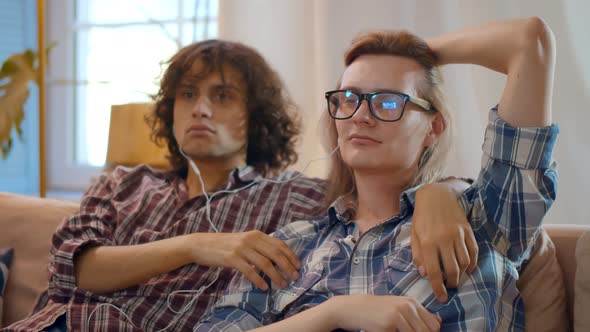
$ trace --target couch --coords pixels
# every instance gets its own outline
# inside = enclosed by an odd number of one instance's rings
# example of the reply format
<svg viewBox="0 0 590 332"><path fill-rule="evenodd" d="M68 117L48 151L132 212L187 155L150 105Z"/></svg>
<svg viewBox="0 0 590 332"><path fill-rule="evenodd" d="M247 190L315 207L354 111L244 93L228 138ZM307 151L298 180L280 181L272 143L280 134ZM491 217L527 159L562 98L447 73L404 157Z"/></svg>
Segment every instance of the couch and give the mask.
<svg viewBox="0 0 590 332"><path fill-rule="evenodd" d="M587 327L590 332L590 315L584 315L582 310L590 301L590 226L564 225L544 225L544 231L537 240L537 250L518 282L536 284L521 288L527 307L527 330L538 331L544 330L567 331L574 325ZM74 202L62 201L4 193L0 193L0 247L14 247L14 256L4 296L4 306L1 327L26 317L31 311L38 295L44 290L47 284L47 264L49 253L51 235L65 217L78 211L78 204ZM578 256L585 254L584 259L576 264L576 250L578 239L585 233L585 248L578 247ZM549 297L553 312L557 309L557 313L548 313L549 308L529 305L540 303ZM565 296L562 296L565 283ZM579 272L576 280L576 268ZM574 298L577 305L574 309Z"/></svg>

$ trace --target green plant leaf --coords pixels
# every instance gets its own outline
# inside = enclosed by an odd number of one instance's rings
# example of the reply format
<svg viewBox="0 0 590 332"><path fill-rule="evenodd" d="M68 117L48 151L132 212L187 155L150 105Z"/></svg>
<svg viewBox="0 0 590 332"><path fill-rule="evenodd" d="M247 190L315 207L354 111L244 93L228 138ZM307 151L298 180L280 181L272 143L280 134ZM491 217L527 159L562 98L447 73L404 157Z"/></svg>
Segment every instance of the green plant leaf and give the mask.
<svg viewBox="0 0 590 332"><path fill-rule="evenodd" d="M23 138L23 132L21 127L19 126L17 126L16 131L19 139L22 143L24 141ZM24 115L24 112L23 113Z"/></svg>
<svg viewBox="0 0 590 332"><path fill-rule="evenodd" d="M52 40L46 48L45 53L47 59L49 59L49 55L51 50L56 47L58 43L54 40L53 42Z"/></svg>
<svg viewBox="0 0 590 332"><path fill-rule="evenodd" d="M20 140L22 140L22 123L24 119L24 106L29 96L29 85L31 81L35 82L37 76L37 72L34 66L36 56L34 52L30 50L23 51L25 52L13 55L4 62L0 70L0 79L7 80L6 84L0 86L0 144L2 152L2 158L5 159L12 148L13 142L11 135L14 128Z"/></svg>
<svg viewBox="0 0 590 332"><path fill-rule="evenodd" d="M18 68L16 64L12 61L9 59L5 61L0 69L0 79L4 78L17 72Z"/></svg>
<svg viewBox="0 0 590 332"><path fill-rule="evenodd" d="M31 49L27 49L24 53L24 60L26 63L27 67L34 69L35 59L36 61L36 55Z"/></svg>
<svg viewBox="0 0 590 332"><path fill-rule="evenodd" d="M3 142L1 146L1 151L3 159L7 156L10 151L12 147L12 140L10 137L7 142Z"/></svg>

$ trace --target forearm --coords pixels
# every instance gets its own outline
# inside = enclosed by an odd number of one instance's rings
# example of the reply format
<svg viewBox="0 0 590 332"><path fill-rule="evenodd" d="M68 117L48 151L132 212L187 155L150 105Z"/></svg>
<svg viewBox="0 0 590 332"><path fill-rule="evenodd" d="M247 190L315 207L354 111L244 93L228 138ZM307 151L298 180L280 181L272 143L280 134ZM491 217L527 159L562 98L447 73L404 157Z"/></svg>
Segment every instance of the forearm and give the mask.
<svg viewBox="0 0 590 332"><path fill-rule="evenodd" d="M277 322L254 330L258 332L270 332L274 331L281 332L285 331L286 332L293 331L320 332L331 331L340 328L335 317L333 308L334 306L334 299L331 299L326 302L283 320Z"/></svg>
<svg viewBox="0 0 590 332"><path fill-rule="evenodd" d="M427 207L437 206L435 203L439 201L442 196L459 198L464 191L469 187L470 183L464 180L452 177L441 181L427 184L419 188L416 193L416 199L417 203L422 204Z"/></svg>
<svg viewBox="0 0 590 332"><path fill-rule="evenodd" d="M116 291L137 285L157 275L174 270L192 262L188 244L191 235L186 235L139 245L119 246L102 246L90 248L77 255L74 263L76 278L76 285L80 288L94 292L101 293Z"/></svg>
<svg viewBox="0 0 590 332"><path fill-rule="evenodd" d="M452 193L458 197L468 188L473 181L472 179L466 179L453 177L449 177L442 180L438 180L441 182L432 183L422 187L417 191L427 191L432 188L440 188L445 189L449 192Z"/></svg>
<svg viewBox="0 0 590 332"><path fill-rule="evenodd" d="M500 100L499 115L514 127L536 127L547 126L552 123L551 114L552 91L556 52L554 36L551 30L541 18L534 18L518 19L496 22L477 27L468 29L434 38L428 41L429 45L437 55L441 65L457 63L476 64L508 75L504 91Z"/></svg>
<svg viewBox="0 0 590 332"><path fill-rule="evenodd" d="M428 40L429 45L437 55L440 65L449 64L476 64L502 73L507 74L511 63L522 53L529 50L540 42L542 48L549 49L552 44L552 37L539 18L524 18L495 22L442 35Z"/></svg>

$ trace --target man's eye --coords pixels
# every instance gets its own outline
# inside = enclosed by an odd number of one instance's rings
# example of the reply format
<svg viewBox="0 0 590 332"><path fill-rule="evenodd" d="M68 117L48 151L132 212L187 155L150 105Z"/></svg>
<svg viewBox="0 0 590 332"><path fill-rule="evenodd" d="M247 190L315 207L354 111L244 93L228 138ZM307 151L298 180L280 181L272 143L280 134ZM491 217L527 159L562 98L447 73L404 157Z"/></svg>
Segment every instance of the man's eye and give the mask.
<svg viewBox="0 0 590 332"><path fill-rule="evenodd" d="M194 93L190 91L186 91L188 92L183 92L182 95L183 97L187 98L191 99L190 98L194 97Z"/></svg>
<svg viewBox="0 0 590 332"><path fill-rule="evenodd" d="M228 94L224 92L220 92L220 93L215 94L215 100L221 102L228 101L226 100L230 99Z"/></svg>

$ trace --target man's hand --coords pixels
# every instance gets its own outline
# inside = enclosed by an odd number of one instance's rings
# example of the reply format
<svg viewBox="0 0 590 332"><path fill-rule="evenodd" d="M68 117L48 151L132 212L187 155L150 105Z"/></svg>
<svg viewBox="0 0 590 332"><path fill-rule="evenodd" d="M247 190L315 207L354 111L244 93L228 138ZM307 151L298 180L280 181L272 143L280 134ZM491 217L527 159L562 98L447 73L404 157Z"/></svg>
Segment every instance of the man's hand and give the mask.
<svg viewBox="0 0 590 332"><path fill-rule="evenodd" d="M427 276L432 286L434 293L440 302L447 302L447 293L443 283L443 274L441 269L443 265L449 289L458 287L460 277L466 271L471 273L477 264L478 248L473 232L459 203L457 197L468 185L464 182L457 179L452 182L428 184L417 191L416 198L416 205L412 225L411 244L414 263L418 268L422 276Z"/></svg>
<svg viewBox="0 0 590 332"><path fill-rule="evenodd" d="M439 331L441 322L440 317L429 312L415 299L410 297L396 296L352 295L346 296L337 296L329 300L331 303L326 302L326 307L330 306L331 313L325 315L335 318L335 326L342 329L349 330L359 330L375 332L386 331Z"/></svg>
<svg viewBox="0 0 590 332"><path fill-rule="evenodd" d="M263 272L275 283L283 288L287 287L288 283L285 277L296 281L299 277L300 261L297 255L282 241L256 230L247 232L235 233L194 233L187 244L190 249L194 262L200 264L208 266L219 266L237 269L259 288L266 291L269 286L259 274L259 270ZM283 273L278 270L277 266L281 269Z"/></svg>

